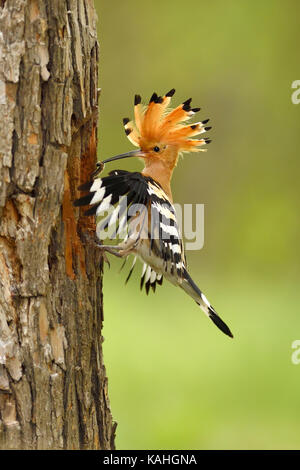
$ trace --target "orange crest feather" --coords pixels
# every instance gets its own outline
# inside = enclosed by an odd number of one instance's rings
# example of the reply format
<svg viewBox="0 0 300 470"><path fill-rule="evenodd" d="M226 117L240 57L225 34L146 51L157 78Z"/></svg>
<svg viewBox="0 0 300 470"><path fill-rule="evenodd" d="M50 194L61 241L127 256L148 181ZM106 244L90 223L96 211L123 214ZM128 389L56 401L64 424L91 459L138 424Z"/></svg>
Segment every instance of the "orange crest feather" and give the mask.
<svg viewBox="0 0 300 470"><path fill-rule="evenodd" d="M191 139L191 137L201 134L212 128L205 126L209 119L189 125L183 125L182 123L193 117L196 112L200 111L200 108L190 108L191 98L187 100L171 111L167 109L176 90L172 89L162 97L154 93L149 102L148 106L144 107L141 103L141 97L136 94L134 102L134 111L135 123L127 118L123 120L126 134L130 141L135 145L142 148L150 144L163 144L175 146L179 152L191 152L204 151L201 147L205 144L210 143L210 140L206 138L198 139Z"/></svg>

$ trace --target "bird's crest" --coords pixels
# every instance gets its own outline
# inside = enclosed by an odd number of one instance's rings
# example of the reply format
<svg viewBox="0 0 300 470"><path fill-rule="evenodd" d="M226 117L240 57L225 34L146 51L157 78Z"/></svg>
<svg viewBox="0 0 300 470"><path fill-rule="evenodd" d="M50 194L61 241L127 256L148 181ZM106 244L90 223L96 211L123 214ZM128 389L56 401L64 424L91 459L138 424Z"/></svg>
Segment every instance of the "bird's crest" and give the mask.
<svg viewBox="0 0 300 470"><path fill-rule="evenodd" d="M210 143L210 139L204 138L191 139L191 138L207 131L212 127L205 127L209 119L189 125L182 124L195 115L201 108L191 108L191 98L182 103L174 109L167 109L176 90L172 89L162 97L153 93L147 106L142 105L140 95L135 95L134 104L134 121L131 121L127 118L123 119L126 135L133 144L143 149L149 148L157 143L168 145L173 145L180 152L190 152L205 151L201 147L205 144Z"/></svg>

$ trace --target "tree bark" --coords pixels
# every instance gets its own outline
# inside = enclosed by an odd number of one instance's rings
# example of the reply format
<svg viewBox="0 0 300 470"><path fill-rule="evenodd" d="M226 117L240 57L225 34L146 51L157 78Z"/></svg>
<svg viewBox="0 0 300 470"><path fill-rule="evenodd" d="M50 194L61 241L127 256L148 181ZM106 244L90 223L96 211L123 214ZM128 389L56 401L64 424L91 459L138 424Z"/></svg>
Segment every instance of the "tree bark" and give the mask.
<svg viewBox="0 0 300 470"><path fill-rule="evenodd" d="M95 228L93 218L83 218L73 209L72 200L78 196L76 187L85 181L95 167L97 142L98 60L99 50L96 33L96 15L92 0L0 0L0 316L0 449L114 449L115 424L112 420L107 391L107 382L102 353L102 259L93 241Z"/></svg>

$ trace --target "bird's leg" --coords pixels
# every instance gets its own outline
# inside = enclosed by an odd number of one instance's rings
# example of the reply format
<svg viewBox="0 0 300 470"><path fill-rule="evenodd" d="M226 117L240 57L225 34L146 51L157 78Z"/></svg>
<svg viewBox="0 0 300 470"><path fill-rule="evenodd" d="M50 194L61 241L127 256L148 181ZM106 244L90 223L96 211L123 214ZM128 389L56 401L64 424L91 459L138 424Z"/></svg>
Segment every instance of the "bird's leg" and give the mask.
<svg viewBox="0 0 300 470"><path fill-rule="evenodd" d="M104 260L108 265L109 269L110 267L110 262L106 254L107 253L113 254L113 255L118 257L122 257L122 256L119 252L114 250L115 247L102 245L100 243L96 242L97 247L100 249L102 256Z"/></svg>
<svg viewBox="0 0 300 470"><path fill-rule="evenodd" d="M106 252L118 257L119 258L124 258L124 257L129 255L135 247L137 242L135 240L131 240L130 242L125 245L123 243L119 245L111 246L113 245L100 245L100 243L96 242L96 244L100 249L101 251Z"/></svg>
<svg viewBox="0 0 300 470"><path fill-rule="evenodd" d="M103 253L103 256L106 262L110 265L110 264L105 254L105 252L112 254L117 257L122 258L128 256L137 243L135 240L131 240L131 241L124 244L124 241L122 244L113 246L114 245L101 245L96 239L95 243Z"/></svg>
<svg viewBox="0 0 300 470"><path fill-rule="evenodd" d="M122 247L118 246L114 246L114 247L107 245L100 245L99 243L98 247L99 247L101 251L106 252L107 252L114 255L118 257L123 257L124 255L120 253L119 254L119 250L122 250Z"/></svg>
<svg viewBox="0 0 300 470"><path fill-rule="evenodd" d="M103 251L103 255L105 256L105 252L107 252L114 255L118 257L123 257L124 255L118 252L123 249L123 247L119 245L114 246L108 245L103 245L96 241L95 243L100 250Z"/></svg>

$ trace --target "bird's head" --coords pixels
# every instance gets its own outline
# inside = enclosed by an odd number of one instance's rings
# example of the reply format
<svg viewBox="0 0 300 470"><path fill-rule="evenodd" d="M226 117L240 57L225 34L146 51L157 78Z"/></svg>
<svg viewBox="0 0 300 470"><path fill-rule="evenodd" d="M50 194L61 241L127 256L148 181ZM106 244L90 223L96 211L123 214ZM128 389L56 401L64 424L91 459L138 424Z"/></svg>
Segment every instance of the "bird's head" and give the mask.
<svg viewBox="0 0 300 470"><path fill-rule="evenodd" d="M173 170L177 163L178 157L181 152L193 152L206 151L201 147L211 141L206 138L191 138L193 137L202 134L211 128L206 126L208 119L192 124L187 125L186 121L193 117L201 108L191 108L191 98L182 103L174 109L168 109L175 90L173 89L163 96L159 96L154 92L147 106L142 105L140 96L136 95L134 101L134 121L124 117L123 122L126 134L131 143L140 149L116 156L104 161L103 163L114 160L131 157L139 157L143 159L145 164L143 174L152 177L165 187L169 185Z"/></svg>

